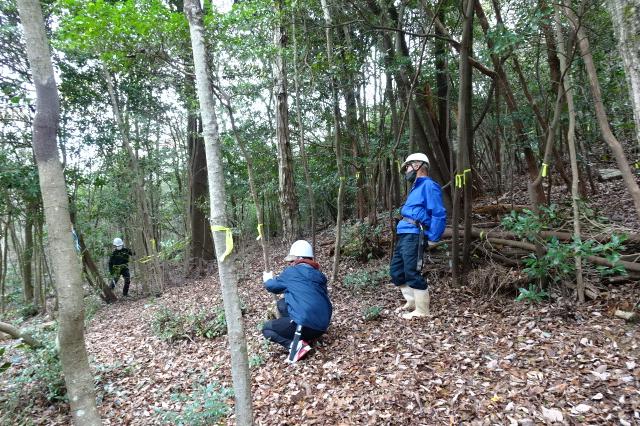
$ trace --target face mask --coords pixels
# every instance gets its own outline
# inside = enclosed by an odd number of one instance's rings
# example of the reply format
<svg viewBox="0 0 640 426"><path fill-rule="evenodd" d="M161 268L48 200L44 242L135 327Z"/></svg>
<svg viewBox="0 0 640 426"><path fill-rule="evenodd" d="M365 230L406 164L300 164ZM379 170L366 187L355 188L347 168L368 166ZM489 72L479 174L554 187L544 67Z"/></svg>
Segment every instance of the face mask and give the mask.
<svg viewBox="0 0 640 426"><path fill-rule="evenodd" d="M409 182L409 183L413 183L416 179L417 172L416 170L412 170L407 174L405 174L405 180Z"/></svg>

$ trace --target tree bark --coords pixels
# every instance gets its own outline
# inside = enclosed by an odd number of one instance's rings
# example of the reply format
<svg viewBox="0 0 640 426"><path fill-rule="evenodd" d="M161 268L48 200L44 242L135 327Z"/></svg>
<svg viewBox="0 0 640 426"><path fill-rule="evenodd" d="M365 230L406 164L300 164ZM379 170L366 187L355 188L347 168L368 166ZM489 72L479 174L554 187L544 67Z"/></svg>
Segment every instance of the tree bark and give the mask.
<svg viewBox="0 0 640 426"><path fill-rule="evenodd" d="M60 306L58 319L59 323L58 338L60 346L60 356L74 422L79 425L101 425L101 420L96 407L93 375L90 369L84 340L84 314L81 269L80 263L76 255L72 238L66 187L56 145L56 135L59 124L59 99L40 4L37 0L20 0L17 2L26 40L27 54L30 65L36 90L36 112L33 123L33 147L39 173L39 179L46 221L50 240L56 247L57 254L52 260Z"/></svg>
<svg viewBox="0 0 640 426"><path fill-rule="evenodd" d="M236 424L243 426L253 424L253 413L251 397L251 383L248 362L247 348L237 284L237 278L231 248L232 241L231 229L227 228L227 221L225 209L226 201L223 169L217 119L206 52L201 6L199 0L184 0L184 11L189 23L191 43L195 68L197 92L203 124L203 132L207 162L210 202L210 216L216 253L227 326L229 347L231 354L231 368L235 399Z"/></svg>
<svg viewBox="0 0 640 426"><path fill-rule="evenodd" d="M573 98L573 84L567 58L559 11L559 6L555 5L555 13L557 44L562 78L561 79L567 103L569 118L569 125L567 133L567 141L571 165L572 178L571 189L573 217L574 239L581 240L579 201L580 197L579 190L579 176L577 162L575 136L576 116ZM585 303L585 284L583 280L582 269L582 259L579 252L579 248L576 246L575 255L576 279L576 286L579 303Z"/></svg>
<svg viewBox="0 0 640 426"><path fill-rule="evenodd" d="M277 0L277 7L278 20L274 33L274 41L277 51L274 63L274 71L276 82L276 130L278 161L279 191L280 207L282 219L284 239L290 243L300 237L300 230L298 206L298 201L295 189L293 159L289 134L289 120L286 63L284 50L287 44L287 37L285 27L283 22L285 14L284 7L284 0Z"/></svg>
<svg viewBox="0 0 640 426"><path fill-rule="evenodd" d="M207 173L206 158L204 142L201 135L202 129L201 120L197 112L192 111L188 113L187 139L189 159L188 163L190 187L189 194L190 232L191 233L190 252L190 265L201 273L203 265L215 259L213 241L207 222L206 213L202 206L204 201L208 200Z"/></svg>
<svg viewBox="0 0 640 426"><path fill-rule="evenodd" d="M640 55L638 34L640 34L640 0L608 0L609 8L612 18L614 31L618 39L618 47L622 57L629 88L631 101L633 106L636 131L636 142L640 144Z"/></svg>
<svg viewBox="0 0 640 426"><path fill-rule="evenodd" d="M28 203L26 213L24 233L25 239L22 260L23 298L26 304L34 303L33 272L33 256L34 244L33 231L34 221L33 219L36 213L32 203Z"/></svg>
<svg viewBox="0 0 640 426"><path fill-rule="evenodd" d="M581 52L582 58L588 77L589 83L593 98L597 121L600 128L602 137L609 146L616 160L618 167L622 174L626 186L633 200L636 212L640 219L640 189L628 162L622 146L613 133L610 127L609 122L602 98L601 90L587 35L578 18L570 7L564 5L564 11L577 35L578 43Z"/></svg>

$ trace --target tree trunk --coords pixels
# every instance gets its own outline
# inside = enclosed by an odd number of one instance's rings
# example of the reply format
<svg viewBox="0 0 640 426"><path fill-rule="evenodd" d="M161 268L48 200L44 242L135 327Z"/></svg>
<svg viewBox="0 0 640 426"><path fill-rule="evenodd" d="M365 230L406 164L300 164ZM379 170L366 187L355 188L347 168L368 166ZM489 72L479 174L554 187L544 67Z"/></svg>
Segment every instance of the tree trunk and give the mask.
<svg viewBox="0 0 640 426"><path fill-rule="evenodd" d="M340 129L340 115L337 84L337 80L334 73L331 77L331 89L333 104L332 103L333 113L334 139L339 180L337 203L336 236L334 250L334 258L331 279L333 281L337 278L340 256L340 250L342 231L343 198L345 181L344 169L342 161L342 153ZM326 43L327 59L329 64L333 64L333 39L331 34L332 24L331 14L326 0L321 0L322 9L326 26L325 32L326 36Z"/></svg>
<svg viewBox="0 0 640 426"><path fill-rule="evenodd" d="M294 18L292 23L294 63L293 61L294 77L295 104L298 128L298 140L300 152L300 157L302 162L309 204L310 220L312 244L312 248L315 254L316 246L316 213L315 198L306 154L304 137L305 130L302 118L302 111L300 106L301 90L299 86L299 74L297 65L298 59L297 37L296 26L296 19Z"/></svg>
<svg viewBox="0 0 640 426"><path fill-rule="evenodd" d="M284 7L284 0L277 0L277 7L278 20L274 33L274 41L277 51L274 63L274 71L276 82L276 129L278 160L279 192L280 208L282 217L284 240L290 243L300 237L300 231L297 195L295 191L293 159L289 135L289 121L286 64L285 53L287 38L285 27L283 22L285 14Z"/></svg>
<svg viewBox="0 0 640 426"><path fill-rule="evenodd" d="M602 137L609 146L616 160L618 167L622 174L626 186L633 200L636 212L640 219L640 189L628 162L622 146L613 133L609 125L609 122L602 98L601 90L591 52L588 38L586 33L578 18L569 6L564 6L564 11L577 35L578 43L587 74L596 112L597 121L600 128ZM635 45L637 50L637 39Z"/></svg>
<svg viewBox="0 0 640 426"><path fill-rule="evenodd" d="M59 324L58 339L60 346L60 356L74 422L79 425L101 425L101 420L96 407L93 375L89 366L84 339L84 317L81 266L76 255L72 238L66 187L56 145L56 135L59 123L59 99L40 4L37 0L18 0L18 6L21 20L23 25L28 57L36 90L36 112L33 123L33 147L38 168L41 192L50 242L56 246L57 254L52 260L60 306L58 318Z"/></svg>
<svg viewBox="0 0 640 426"><path fill-rule="evenodd" d="M28 203L27 207L24 233L25 239L22 260L22 262L23 297L26 304L34 303L33 270L32 266L34 245L33 231L34 217L36 214L33 203Z"/></svg>
<svg viewBox="0 0 640 426"><path fill-rule="evenodd" d="M638 49L640 29L640 0L608 0L609 7L612 17L614 30L618 39L618 47L622 57L630 92L630 96L633 106L636 129L636 142L640 145L640 50Z"/></svg>
<svg viewBox="0 0 640 426"><path fill-rule="evenodd" d="M188 114L187 137L189 161L188 162L190 187L189 192L189 205L191 242L190 243L190 263L199 273L203 271L203 265L215 259L212 237L207 222L206 213L202 207L204 202L208 200L207 175L206 159L204 142L201 135L202 129L201 120L198 114L192 111Z"/></svg>
<svg viewBox="0 0 640 426"><path fill-rule="evenodd" d="M567 141L571 165L572 179L571 190L572 200L574 235L574 239L580 242L581 238L579 203L580 199L579 188L579 177L576 152L575 133L576 116L573 98L573 84L567 58L559 11L559 6L555 5L555 13L557 44L562 78L561 80L564 90L567 103L569 118L569 125L567 133ZM580 303L585 303L585 284L583 280L582 269L582 259L577 246L575 252L576 280L576 286L578 298Z"/></svg>
<svg viewBox="0 0 640 426"><path fill-rule="evenodd" d="M185 0L184 11L189 23L195 69L197 92L203 124L203 132L207 162L210 203L210 217L218 262L219 276L227 324L229 348L231 353L231 368L235 399L236 425L245 426L253 424L253 413L251 397L251 382L248 364L247 348L243 324L240 301L238 294L237 281L232 252L233 237L227 223L225 208L226 203L223 168L217 120L205 45L202 12L199 0Z"/></svg>
<svg viewBox="0 0 640 426"><path fill-rule="evenodd" d="M469 270L471 266L470 258L471 228L472 194L472 174L471 156L473 152L473 134L472 79L472 71L469 58L472 54L473 30L474 0L467 0L464 4L463 30L460 53L460 78L458 124L458 148L460 152L458 166L458 176L464 195L464 233L463 256L462 261L464 270Z"/></svg>

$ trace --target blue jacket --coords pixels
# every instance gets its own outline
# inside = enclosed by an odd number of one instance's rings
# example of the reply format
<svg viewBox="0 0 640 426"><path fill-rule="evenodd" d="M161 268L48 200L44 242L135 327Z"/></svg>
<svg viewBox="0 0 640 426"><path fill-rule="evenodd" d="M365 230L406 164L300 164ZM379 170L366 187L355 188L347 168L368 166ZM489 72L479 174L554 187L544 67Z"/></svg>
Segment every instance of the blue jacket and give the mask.
<svg viewBox="0 0 640 426"><path fill-rule="evenodd" d="M329 325L332 313L332 305L329 299L327 287L327 278L322 272L305 263L301 263L287 268L280 274L264 283L268 291L278 294L284 293L289 315L296 324L320 331L326 331Z"/></svg>
<svg viewBox="0 0 640 426"><path fill-rule="evenodd" d="M429 241L438 241L444 231L446 224L446 210L443 205L441 188L439 184L429 177L419 177L416 180L400 212L402 216L419 222L425 226L425 234ZM397 230L397 234L416 233L420 233L417 226L403 220L398 223Z"/></svg>

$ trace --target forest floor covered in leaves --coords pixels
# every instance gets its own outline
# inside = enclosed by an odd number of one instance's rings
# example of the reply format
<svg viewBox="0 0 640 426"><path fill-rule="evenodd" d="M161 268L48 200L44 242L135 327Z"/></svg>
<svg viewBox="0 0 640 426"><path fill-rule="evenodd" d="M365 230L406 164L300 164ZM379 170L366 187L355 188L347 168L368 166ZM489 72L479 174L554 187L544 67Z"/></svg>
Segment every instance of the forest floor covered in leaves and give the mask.
<svg viewBox="0 0 640 426"><path fill-rule="evenodd" d="M465 288L454 288L446 281L432 283L432 318L408 321L402 319L393 311L401 304L400 294L387 280L375 287L352 291L338 282L330 286L335 313L331 328L309 356L294 366L285 363L285 352L274 345L265 345L259 329L272 298L261 286L261 256L256 252L241 272L246 278L240 284L252 372L255 424L271 425L334 424L539 424L556 420L566 424L637 424L640 420L640 341L638 327L612 316L612 312L619 304L640 298L640 288L633 284L611 288L605 299L573 309L558 302L533 305L513 302L513 295L501 295L491 299L478 297ZM150 325L161 308L183 313L222 305L217 275L168 289L162 296L154 299L132 297L102 308L91 321L86 336L89 353L97 375L100 411L106 425L144 425L161 423L162 413L183 411L186 403L172 399L172 395L188 394L199 384L219 383L230 388L229 355L224 335L211 340L200 337L167 343L155 336ZM33 406L32 420L39 424L64 424L70 421L60 404L48 408ZM377 269L387 263L383 260L365 266L344 261L341 277L363 267ZM367 321L364 314L370 307L381 307L380 317ZM318 257L327 271L330 259L327 244ZM233 423L232 413L219 423ZM231 405L233 400L227 396L223 401Z"/></svg>
<svg viewBox="0 0 640 426"><path fill-rule="evenodd" d="M256 246L237 257L250 361L255 422L260 425L349 424L389 424L408 425L473 424L640 424L640 335L638 326L613 316L615 309L628 308L640 301L640 287L634 282L603 287L599 298L576 307L559 298L537 304L515 302L513 289L482 288L499 274L502 280L517 280L522 273L492 264L479 265L470 277L470 286L454 288L447 278L431 280L431 318L405 321L394 310L402 304L400 292L385 278L376 284L346 286L345 277L370 272L370 282L387 266L388 257L364 264L344 258L338 280L329 287L335 311L330 329L307 358L294 365L285 364L285 351L264 341L259 330L274 299L262 287L262 257ZM183 397L209 385L208 395L221 395L222 404L232 407L233 399L216 386L231 388L228 348L225 335L211 339L194 336L170 343L161 339L151 326L162 312L186 313L220 309L222 305L217 274L182 282L155 298L142 298L134 278L132 297L102 307L87 325L86 340L96 378L99 408L105 425L141 425L173 423L192 408ZM50 404L41 396L24 391L22 408L33 424L71 424L66 403ZM328 230L319 239L318 260L329 275L333 237ZM271 247L277 273L285 266L281 260L287 247ZM619 222L634 227L632 209L619 209ZM602 196L617 202L601 204L606 215L612 204L623 203L603 186ZM234 424L232 409L216 423ZM26 367L17 361L4 375ZM21 349L8 345L9 355L19 353ZM0 390L8 382L0 377Z"/></svg>

